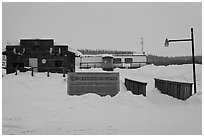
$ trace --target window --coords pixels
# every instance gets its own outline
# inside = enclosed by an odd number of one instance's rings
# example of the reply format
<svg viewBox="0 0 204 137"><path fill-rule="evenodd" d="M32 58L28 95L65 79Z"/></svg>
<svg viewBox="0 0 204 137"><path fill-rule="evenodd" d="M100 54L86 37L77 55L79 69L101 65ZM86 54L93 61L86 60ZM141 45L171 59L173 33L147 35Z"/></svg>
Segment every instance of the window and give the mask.
<svg viewBox="0 0 204 137"><path fill-rule="evenodd" d="M121 63L121 58L114 58L113 61L113 63Z"/></svg>
<svg viewBox="0 0 204 137"><path fill-rule="evenodd" d="M61 61L57 60L59 61L55 61L55 67L62 67L62 61Z"/></svg>
<svg viewBox="0 0 204 137"><path fill-rule="evenodd" d="M125 58L125 63L132 63L132 61L133 63L132 58Z"/></svg>

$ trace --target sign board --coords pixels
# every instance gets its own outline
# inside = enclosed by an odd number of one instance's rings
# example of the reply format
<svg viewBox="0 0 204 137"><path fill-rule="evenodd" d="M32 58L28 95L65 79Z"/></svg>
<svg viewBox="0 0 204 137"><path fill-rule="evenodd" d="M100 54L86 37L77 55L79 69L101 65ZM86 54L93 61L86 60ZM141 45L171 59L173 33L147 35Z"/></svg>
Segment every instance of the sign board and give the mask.
<svg viewBox="0 0 204 137"><path fill-rule="evenodd" d="M41 63L42 61L42 64L45 64L47 62L46 59L42 59Z"/></svg>
<svg viewBox="0 0 204 137"><path fill-rule="evenodd" d="M68 73L68 79L67 94L72 95L82 95L88 93L95 93L101 96L109 95L113 96L117 94L119 90L119 73L105 72L70 72L72 73Z"/></svg>
<svg viewBox="0 0 204 137"><path fill-rule="evenodd" d="M33 67L33 71L36 72L38 72L38 58L29 58L29 66L32 67Z"/></svg>

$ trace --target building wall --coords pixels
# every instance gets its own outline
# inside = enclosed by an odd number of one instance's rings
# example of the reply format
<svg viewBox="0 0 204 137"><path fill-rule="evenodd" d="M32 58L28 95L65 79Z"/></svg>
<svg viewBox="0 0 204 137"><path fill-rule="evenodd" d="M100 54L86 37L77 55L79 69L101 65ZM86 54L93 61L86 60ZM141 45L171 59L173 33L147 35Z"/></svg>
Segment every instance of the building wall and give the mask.
<svg viewBox="0 0 204 137"><path fill-rule="evenodd" d="M123 56L117 55L119 56L114 56L114 58L121 58L121 61L124 62L125 62L125 58L133 58L133 62L147 62L147 57L144 55L133 55L135 56L129 55Z"/></svg>
<svg viewBox="0 0 204 137"><path fill-rule="evenodd" d="M102 56L94 55L96 56L82 56L81 59L82 62L102 62Z"/></svg>
<svg viewBox="0 0 204 137"><path fill-rule="evenodd" d="M79 64L81 68L85 68L94 67L95 68L96 67L97 68L102 66L102 56L100 55L84 55L80 57L79 58L79 63L81 64Z"/></svg>
<svg viewBox="0 0 204 137"><path fill-rule="evenodd" d="M6 48L7 62L7 73L11 73L15 71L15 68L18 63L19 68L21 71L25 71L25 68L21 68L24 67L28 67L30 66L29 61L29 59L34 58L38 59L37 60L38 71L47 71L48 69L53 72L63 72L62 67L67 69L65 70L68 71L74 71L75 69L75 55L73 52L69 52L68 50L68 46L57 45L53 45L53 40L25 40L21 40L20 45L12 46L7 46Z"/></svg>

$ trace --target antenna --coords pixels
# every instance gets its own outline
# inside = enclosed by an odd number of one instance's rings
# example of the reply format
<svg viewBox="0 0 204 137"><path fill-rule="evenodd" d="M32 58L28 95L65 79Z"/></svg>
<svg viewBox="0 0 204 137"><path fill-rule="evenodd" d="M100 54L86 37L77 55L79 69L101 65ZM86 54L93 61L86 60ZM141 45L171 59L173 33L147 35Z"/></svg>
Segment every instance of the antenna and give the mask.
<svg viewBox="0 0 204 137"><path fill-rule="evenodd" d="M144 55L144 45L143 47L144 43L143 40L145 39L143 37L139 38L141 39L141 50Z"/></svg>

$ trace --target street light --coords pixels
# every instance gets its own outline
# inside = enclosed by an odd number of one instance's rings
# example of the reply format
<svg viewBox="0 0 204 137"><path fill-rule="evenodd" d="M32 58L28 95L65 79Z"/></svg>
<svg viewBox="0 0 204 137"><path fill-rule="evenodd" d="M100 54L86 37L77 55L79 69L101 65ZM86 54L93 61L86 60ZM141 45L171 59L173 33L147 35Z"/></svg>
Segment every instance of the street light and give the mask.
<svg viewBox="0 0 204 137"><path fill-rule="evenodd" d="M166 46L164 47L169 47L169 43L172 42L178 42L191 41L192 43L192 54L193 68L193 72L194 86L194 93L196 93L196 79L195 64L194 49L194 43L193 32L193 28L191 28L191 39L182 39L170 40L166 39L164 45Z"/></svg>

